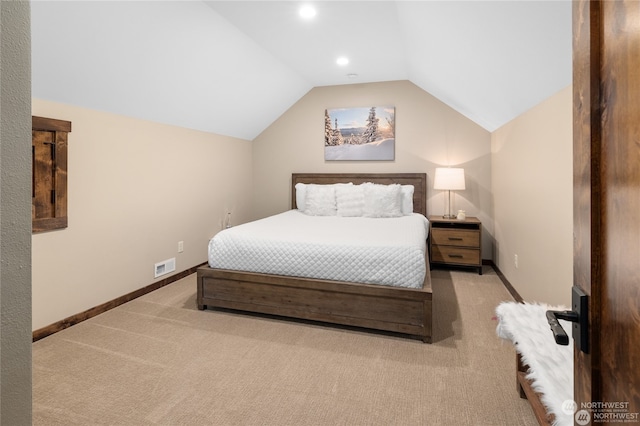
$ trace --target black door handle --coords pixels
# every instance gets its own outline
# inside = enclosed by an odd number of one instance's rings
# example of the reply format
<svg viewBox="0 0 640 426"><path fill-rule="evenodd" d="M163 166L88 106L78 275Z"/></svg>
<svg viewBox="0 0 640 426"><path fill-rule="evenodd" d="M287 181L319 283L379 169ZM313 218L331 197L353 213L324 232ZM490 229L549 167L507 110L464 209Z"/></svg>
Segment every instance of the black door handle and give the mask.
<svg viewBox="0 0 640 426"><path fill-rule="evenodd" d="M568 336L565 331L559 323L558 319L562 319L567 320L573 322L577 322L579 318L578 312L570 311L559 311L547 310L546 313L546 317L554 336L556 343L560 345L568 345L569 341Z"/></svg>
<svg viewBox="0 0 640 426"><path fill-rule="evenodd" d="M588 348L588 299L586 294L578 286L573 286L572 291L572 311L558 311L550 310L546 311L546 317L557 344L562 345L568 345L569 342L567 334L558 321L560 319L566 320L572 322L573 337L578 348L585 353L589 353Z"/></svg>

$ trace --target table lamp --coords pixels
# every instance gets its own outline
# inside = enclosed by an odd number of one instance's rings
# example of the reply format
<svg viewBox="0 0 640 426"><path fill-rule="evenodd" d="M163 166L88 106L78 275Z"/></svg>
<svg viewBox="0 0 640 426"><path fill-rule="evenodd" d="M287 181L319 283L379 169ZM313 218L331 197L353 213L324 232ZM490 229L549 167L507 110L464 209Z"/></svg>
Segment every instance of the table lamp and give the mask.
<svg viewBox="0 0 640 426"><path fill-rule="evenodd" d="M451 190L465 190L464 168L436 168L434 180L434 189L439 190L446 190L448 195L448 199L446 207L447 209L443 217L448 219L456 217L452 214L451 197Z"/></svg>

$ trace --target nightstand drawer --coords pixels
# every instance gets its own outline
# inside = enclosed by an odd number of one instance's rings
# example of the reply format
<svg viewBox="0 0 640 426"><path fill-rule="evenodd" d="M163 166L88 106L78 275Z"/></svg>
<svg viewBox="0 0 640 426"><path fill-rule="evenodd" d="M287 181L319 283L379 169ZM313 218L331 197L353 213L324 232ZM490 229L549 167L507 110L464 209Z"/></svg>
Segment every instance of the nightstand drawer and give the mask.
<svg viewBox="0 0 640 426"><path fill-rule="evenodd" d="M432 227L431 232L432 244L438 245L461 246L479 248L480 246L480 234L478 231L457 229L448 229Z"/></svg>
<svg viewBox="0 0 640 426"><path fill-rule="evenodd" d="M476 266L480 264L480 249L468 249L451 246L433 245L431 255L431 262L444 263L457 264L472 265Z"/></svg>

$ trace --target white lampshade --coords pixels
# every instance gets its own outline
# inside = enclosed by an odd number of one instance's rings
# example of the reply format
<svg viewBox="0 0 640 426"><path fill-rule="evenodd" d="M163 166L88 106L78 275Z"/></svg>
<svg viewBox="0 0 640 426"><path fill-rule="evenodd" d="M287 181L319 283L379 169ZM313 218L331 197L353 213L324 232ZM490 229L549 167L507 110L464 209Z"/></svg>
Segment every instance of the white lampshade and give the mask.
<svg viewBox="0 0 640 426"><path fill-rule="evenodd" d="M439 190L464 190L465 188L464 168L436 168L434 180L434 189Z"/></svg>

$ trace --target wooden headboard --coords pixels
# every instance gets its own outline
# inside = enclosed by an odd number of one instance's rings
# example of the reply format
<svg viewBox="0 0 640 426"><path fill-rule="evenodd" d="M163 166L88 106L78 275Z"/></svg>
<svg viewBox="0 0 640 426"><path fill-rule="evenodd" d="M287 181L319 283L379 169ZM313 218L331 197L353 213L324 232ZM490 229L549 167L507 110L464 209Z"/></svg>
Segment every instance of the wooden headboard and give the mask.
<svg viewBox="0 0 640 426"><path fill-rule="evenodd" d="M346 183L350 182L357 184L368 182L387 185L391 184L414 185L413 205L414 207L414 212L422 214L426 216L426 200L427 178L426 173L380 173L376 174L362 173L348 174L350 173L293 173L292 177L291 196L292 200L291 205L293 209L297 208L296 204L295 187L296 183L315 184L323 184Z"/></svg>

